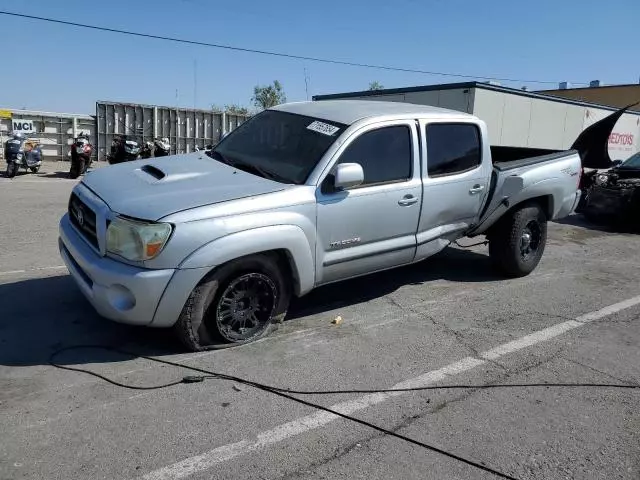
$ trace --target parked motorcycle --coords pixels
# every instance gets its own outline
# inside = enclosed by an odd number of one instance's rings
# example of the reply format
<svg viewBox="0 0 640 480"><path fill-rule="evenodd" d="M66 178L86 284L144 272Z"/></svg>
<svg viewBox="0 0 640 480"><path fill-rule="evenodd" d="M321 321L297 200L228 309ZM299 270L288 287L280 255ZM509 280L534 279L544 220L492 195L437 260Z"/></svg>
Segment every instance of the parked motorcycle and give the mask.
<svg viewBox="0 0 640 480"><path fill-rule="evenodd" d="M137 141L129 139L126 135L122 135L113 139L110 153L107 157L109 164L116 164L129 161L133 161L138 159L141 151L140 145Z"/></svg>
<svg viewBox="0 0 640 480"><path fill-rule="evenodd" d="M143 143L143 144L140 151L140 158L145 159L151 158L153 151L152 147L154 147L153 143L149 141L147 141Z"/></svg>
<svg viewBox="0 0 640 480"><path fill-rule="evenodd" d="M75 138L71 146L70 155L71 153L71 162L69 174L70 178L74 179L81 175L85 174L91 164L92 159L93 147L89 140L87 135L85 135L81 132L79 136Z"/></svg>
<svg viewBox="0 0 640 480"><path fill-rule="evenodd" d="M170 144L168 138L165 137L160 139L156 139L154 142L154 156L159 157L168 156L170 153Z"/></svg>
<svg viewBox="0 0 640 480"><path fill-rule="evenodd" d="M42 161L42 151L36 140L28 138L23 133L14 133L12 137L5 142L4 151L5 160L7 163L6 175L9 179L15 177L21 167L33 173L37 173L41 167Z"/></svg>

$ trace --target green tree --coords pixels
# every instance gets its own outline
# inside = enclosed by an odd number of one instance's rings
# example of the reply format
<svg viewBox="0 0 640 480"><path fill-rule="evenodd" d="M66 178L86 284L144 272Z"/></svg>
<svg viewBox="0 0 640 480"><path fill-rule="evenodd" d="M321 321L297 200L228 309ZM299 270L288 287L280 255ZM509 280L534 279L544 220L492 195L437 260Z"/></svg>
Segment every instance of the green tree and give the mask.
<svg viewBox="0 0 640 480"><path fill-rule="evenodd" d="M248 108L244 107L234 104L230 105L226 105L224 111L227 113L235 115L245 116L249 115L249 111Z"/></svg>
<svg viewBox="0 0 640 480"><path fill-rule="evenodd" d="M262 86L258 85L254 87L254 94L252 98L252 101L256 108L261 109L266 109L286 102L286 97L281 83L277 80L275 80L272 85Z"/></svg>
<svg viewBox="0 0 640 480"><path fill-rule="evenodd" d="M374 82L370 82L368 90L374 91L375 90L380 90L384 89L384 86L377 81L372 81Z"/></svg>

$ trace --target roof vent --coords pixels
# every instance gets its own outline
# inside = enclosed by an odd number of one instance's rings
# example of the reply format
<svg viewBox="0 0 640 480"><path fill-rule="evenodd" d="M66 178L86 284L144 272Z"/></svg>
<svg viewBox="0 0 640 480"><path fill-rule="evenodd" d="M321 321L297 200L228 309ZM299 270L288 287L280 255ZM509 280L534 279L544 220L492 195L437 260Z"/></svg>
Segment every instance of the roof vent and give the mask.
<svg viewBox="0 0 640 480"><path fill-rule="evenodd" d="M600 80L592 80L589 85L591 88L600 87L601 85L601 84Z"/></svg>
<svg viewBox="0 0 640 480"><path fill-rule="evenodd" d="M559 89L561 90L565 90L569 88L570 88L570 84L568 82L564 81L559 83Z"/></svg>

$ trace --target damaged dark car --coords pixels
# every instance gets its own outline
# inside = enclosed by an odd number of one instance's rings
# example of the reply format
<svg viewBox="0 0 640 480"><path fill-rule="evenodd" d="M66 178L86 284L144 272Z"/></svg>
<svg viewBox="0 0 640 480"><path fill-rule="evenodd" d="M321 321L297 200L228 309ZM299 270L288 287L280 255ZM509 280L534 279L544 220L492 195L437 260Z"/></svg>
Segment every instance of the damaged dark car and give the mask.
<svg viewBox="0 0 640 480"><path fill-rule="evenodd" d="M591 171L584 182L590 184L585 191L585 196L580 211L586 217L595 223L609 223L625 230L640 231L640 151L623 162L613 162L613 167L605 172Z"/></svg>
<svg viewBox="0 0 640 480"><path fill-rule="evenodd" d="M582 163L582 173L580 185L582 195L575 212L582 214L594 223L606 223L619 229L636 231L640 230L640 151L624 161L611 161L608 150L608 140L615 125L625 111L640 104L640 102L623 108L595 123L583 131L571 147L580 152ZM588 173L584 169L591 169Z"/></svg>

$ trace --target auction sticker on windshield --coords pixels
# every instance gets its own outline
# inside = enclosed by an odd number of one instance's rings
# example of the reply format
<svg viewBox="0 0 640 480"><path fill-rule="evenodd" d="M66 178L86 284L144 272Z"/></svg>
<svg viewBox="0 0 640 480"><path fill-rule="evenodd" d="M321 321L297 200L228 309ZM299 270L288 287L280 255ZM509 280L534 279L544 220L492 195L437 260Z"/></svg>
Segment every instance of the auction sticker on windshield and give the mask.
<svg viewBox="0 0 640 480"><path fill-rule="evenodd" d="M321 133L330 136L334 135L340 128L335 126L318 121L313 121L307 128L307 129Z"/></svg>

